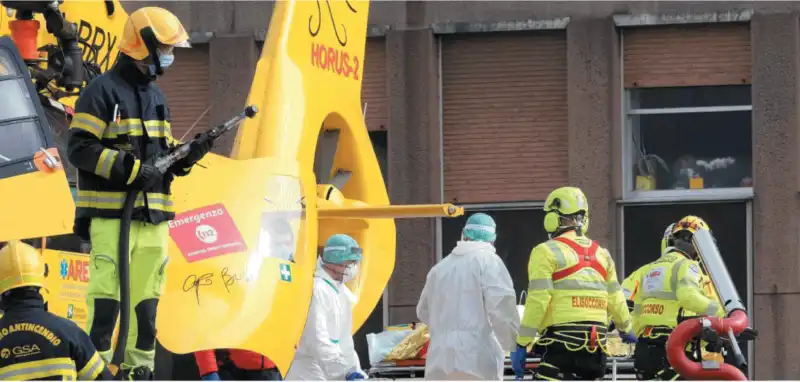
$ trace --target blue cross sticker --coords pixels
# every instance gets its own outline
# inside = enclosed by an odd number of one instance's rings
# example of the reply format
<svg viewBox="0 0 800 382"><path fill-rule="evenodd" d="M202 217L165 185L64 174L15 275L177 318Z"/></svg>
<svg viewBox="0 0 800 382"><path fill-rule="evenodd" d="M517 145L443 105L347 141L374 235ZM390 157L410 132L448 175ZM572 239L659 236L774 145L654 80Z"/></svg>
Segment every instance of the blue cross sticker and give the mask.
<svg viewBox="0 0 800 382"><path fill-rule="evenodd" d="M292 267L288 264L280 264L280 273L281 281L290 282L292 281L291 268Z"/></svg>

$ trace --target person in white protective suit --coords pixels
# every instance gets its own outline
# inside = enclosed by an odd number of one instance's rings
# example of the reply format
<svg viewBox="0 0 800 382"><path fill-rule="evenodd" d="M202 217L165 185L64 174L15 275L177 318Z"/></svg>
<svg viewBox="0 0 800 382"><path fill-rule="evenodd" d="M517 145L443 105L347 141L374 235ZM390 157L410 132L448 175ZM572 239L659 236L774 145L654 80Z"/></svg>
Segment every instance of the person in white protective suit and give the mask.
<svg viewBox="0 0 800 382"><path fill-rule="evenodd" d="M355 350L351 333L352 321L352 308L356 299L354 295L344 283L355 278L358 271L358 265L362 258L362 251L355 240L348 235L336 234L327 240L315 272L312 299L305 327L293 361L286 375L286 380L358 380L368 378L360 367L359 359Z"/></svg>
<svg viewBox="0 0 800 382"><path fill-rule="evenodd" d="M494 245L496 238L496 224L490 216L477 212L468 219L462 233L461 239L451 253L430 270L417 307L418 318L429 326L430 340L426 361L425 378L429 380L503 380L505 352L515 350L520 321L512 280L506 267L496 252Z"/></svg>

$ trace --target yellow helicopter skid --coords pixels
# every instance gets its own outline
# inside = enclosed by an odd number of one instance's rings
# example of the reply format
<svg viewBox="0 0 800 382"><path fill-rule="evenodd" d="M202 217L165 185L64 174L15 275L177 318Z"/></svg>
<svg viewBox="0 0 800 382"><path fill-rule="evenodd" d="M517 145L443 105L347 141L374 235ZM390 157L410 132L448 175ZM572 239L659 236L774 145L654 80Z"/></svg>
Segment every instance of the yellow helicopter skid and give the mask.
<svg viewBox="0 0 800 382"><path fill-rule="evenodd" d="M463 207L459 207L451 204L432 204L428 205L402 205L378 206L321 207L319 207L318 214L319 219L385 219L408 218L443 217L457 217L463 215L464 211Z"/></svg>

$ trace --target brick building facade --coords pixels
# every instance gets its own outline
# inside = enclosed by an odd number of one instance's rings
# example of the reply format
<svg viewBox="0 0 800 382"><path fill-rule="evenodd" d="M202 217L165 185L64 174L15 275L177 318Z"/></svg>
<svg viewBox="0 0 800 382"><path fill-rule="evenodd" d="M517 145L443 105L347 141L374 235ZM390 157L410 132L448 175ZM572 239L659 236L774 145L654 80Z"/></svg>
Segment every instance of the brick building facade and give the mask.
<svg viewBox="0 0 800 382"><path fill-rule="evenodd" d="M498 250L511 270L518 292L526 285L525 265L530 248L543 239L541 203L552 188L567 184L581 187L591 200L591 236L615 254L622 275L658 256L658 243L666 225L687 213L707 218L760 336L749 351L757 379L800 379L800 365L796 362L800 332L795 330L800 304L800 154L798 127L800 51L799 3L759 2L377 2L372 2L363 95L367 106L367 122L384 170L393 204L454 202L495 215L499 226ZM176 12L191 32L194 50L178 53L175 70L162 81L176 116L175 125L188 126L211 105L204 124L218 123L241 108L246 98L273 6L268 2L136 2L125 3L126 9L157 4ZM417 320L414 309L429 268L453 247L463 220L418 219L398 222L397 266L385 297L371 320L371 328ZM233 133L217 150L224 154L230 150Z"/></svg>

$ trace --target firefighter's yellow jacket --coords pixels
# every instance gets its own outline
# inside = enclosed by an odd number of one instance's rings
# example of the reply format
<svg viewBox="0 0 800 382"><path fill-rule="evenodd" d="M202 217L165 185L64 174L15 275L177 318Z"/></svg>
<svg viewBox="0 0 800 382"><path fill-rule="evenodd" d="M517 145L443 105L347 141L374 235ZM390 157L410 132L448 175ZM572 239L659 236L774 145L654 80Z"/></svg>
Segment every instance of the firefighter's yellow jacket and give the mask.
<svg viewBox="0 0 800 382"><path fill-rule="evenodd" d="M631 329L630 315L617 276L613 260L607 250L585 236L579 236L572 230L555 238L538 245L532 250L528 266L529 282L525 308L517 343L523 346L528 346L541 331L550 326L572 322L585 321L594 321L608 324L608 312L623 332Z"/></svg>

